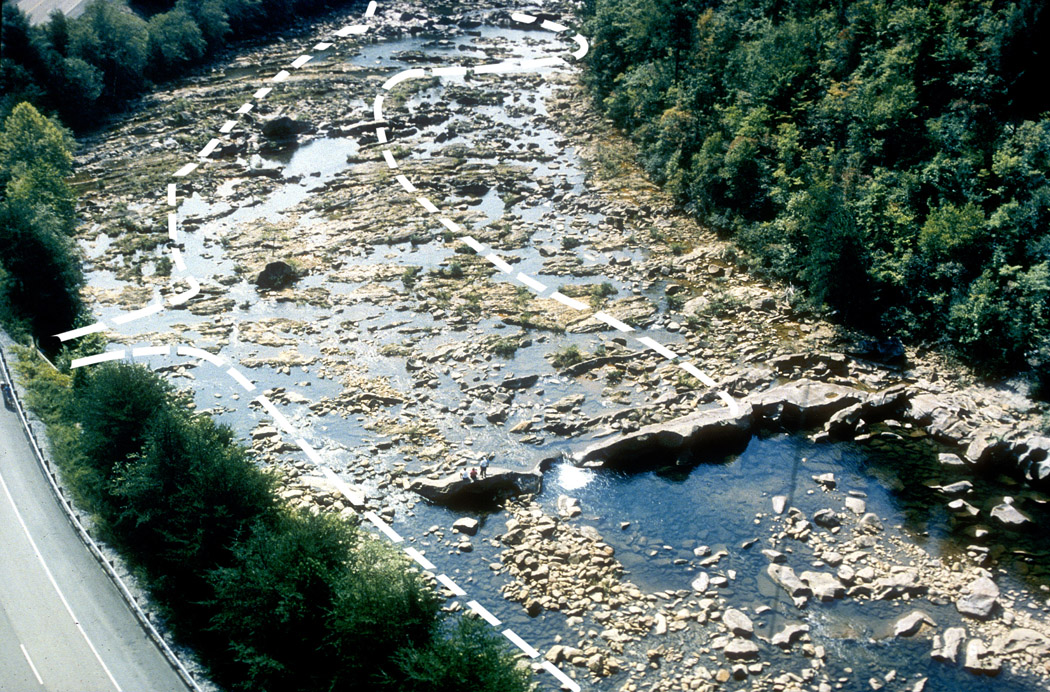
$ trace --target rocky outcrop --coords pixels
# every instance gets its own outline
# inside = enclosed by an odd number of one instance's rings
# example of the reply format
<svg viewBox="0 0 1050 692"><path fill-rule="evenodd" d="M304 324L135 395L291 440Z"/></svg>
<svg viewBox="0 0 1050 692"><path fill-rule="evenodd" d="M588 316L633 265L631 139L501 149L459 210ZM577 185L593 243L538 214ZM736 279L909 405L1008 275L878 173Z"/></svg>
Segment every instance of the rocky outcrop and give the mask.
<svg viewBox="0 0 1050 692"><path fill-rule="evenodd" d="M644 468L655 463L664 463L682 450L696 446L724 450L729 450L748 441L752 431L752 421L751 408L745 404L736 415L722 407L704 410L664 423L642 427L638 430L595 443L576 456L576 464L587 466L620 468L630 470Z"/></svg>
<svg viewBox="0 0 1050 692"><path fill-rule="evenodd" d="M447 476L440 479L417 479L411 483L410 489L433 503L446 506L457 506L490 504L497 503L507 498L522 495L531 495L539 493L542 487L542 473L537 469L526 471L490 467L486 476L475 480L465 479L458 475Z"/></svg>
<svg viewBox="0 0 1050 692"><path fill-rule="evenodd" d="M802 379L749 396L746 401L752 406L755 419L780 427L795 428L820 426L830 419L836 412L860 403L869 397L866 393L858 389L806 379Z"/></svg>

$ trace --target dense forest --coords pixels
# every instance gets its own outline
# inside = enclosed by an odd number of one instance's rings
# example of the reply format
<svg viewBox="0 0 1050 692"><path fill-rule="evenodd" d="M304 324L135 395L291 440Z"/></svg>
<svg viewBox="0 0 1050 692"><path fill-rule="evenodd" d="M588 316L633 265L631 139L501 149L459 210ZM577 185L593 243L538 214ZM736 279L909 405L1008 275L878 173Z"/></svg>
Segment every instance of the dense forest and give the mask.
<svg viewBox="0 0 1050 692"><path fill-rule="evenodd" d="M66 181L72 170L73 138L60 124L42 115L28 103L20 103L5 119L0 130L0 321L16 339L25 340L34 337L41 339L69 328L83 311L79 292L83 282L80 255L72 237L76 225L75 198Z"/></svg>
<svg viewBox="0 0 1050 692"><path fill-rule="evenodd" d="M990 376L1030 371L1046 393L1050 372L1050 107L1044 76L1050 73L1050 9L1040 0L865 0L828 3L774 0L587 0L588 23L594 46L589 58L589 81L604 111L637 142L646 171L708 225L737 241L751 269L801 285L811 305L831 310L848 326L951 348Z"/></svg>
<svg viewBox="0 0 1050 692"><path fill-rule="evenodd" d="M26 100L47 113L57 113L65 124L77 131L100 124L101 119L147 89L153 83L176 76L214 56L233 40L248 38L278 28L284 29L295 21L346 2L322 0L143 0L133 4L135 12L122 2L94 0L76 20L54 11L44 25L31 27L26 14L10 0L3 0L2 51L0 55L0 118L5 117L15 105Z"/></svg>
<svg viewBox="0 0 1050 692"><path fill-rule="evenodd" d="M204 416L192 415L164 379L141 366L112 363L67 375L36 359L24 359L18 368L28 387L28 403L47 422L53 453L66 479L107 540L122 551L168 616L179 641L193 646L217 683L229 690L283 692L345 689L408 692L528 692L531 674L517 667L503 640L478 619L442 617L441 600L402 554L340 516L289 510L275 495L273 478L255 465L247 451L234 442L232 432Z"/></svg>

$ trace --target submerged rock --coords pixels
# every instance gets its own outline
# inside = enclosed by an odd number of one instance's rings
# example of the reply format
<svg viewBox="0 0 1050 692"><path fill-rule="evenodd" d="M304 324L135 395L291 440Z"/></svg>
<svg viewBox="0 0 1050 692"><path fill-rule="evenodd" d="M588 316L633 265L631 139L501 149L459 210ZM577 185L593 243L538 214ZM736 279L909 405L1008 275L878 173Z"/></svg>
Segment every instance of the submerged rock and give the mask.
<svg viewBox="0 0 1050 692"><path fill-rule="evenodd" d="M925 624L931 627L936 627L936 622L926 613L920 610L915 610L910 613L898 619L894 624L894 628L893 632L895 637L909 637L918 633Z"/></svg>

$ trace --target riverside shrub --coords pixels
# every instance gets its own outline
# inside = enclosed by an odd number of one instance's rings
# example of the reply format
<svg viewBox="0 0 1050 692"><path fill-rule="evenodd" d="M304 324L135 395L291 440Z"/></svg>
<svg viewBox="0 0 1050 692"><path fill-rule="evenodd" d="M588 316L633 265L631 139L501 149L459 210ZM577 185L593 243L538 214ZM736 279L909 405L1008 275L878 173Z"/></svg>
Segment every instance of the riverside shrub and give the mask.
<svg viewBox="0 0 1050 692"><path fill-rule="evenodd" d="M25 356L19 368L28 389L28 401L40 410L60 458L64 478L88 504L102 533L120 549L165 612L178 640L194 648L218 684L229 690L280 692L350 689L404 692L426 689L489 692L528 692L530 675L516 667L504 641L484 625L448 620L440 614L440 600L403 554L360 530L355 522L333 515L294 511L275 498L272 477L256 466L247 450L235 442L230 431L204 416L191 414L164 380L142 366L109 362L68 376Z"/></svg>

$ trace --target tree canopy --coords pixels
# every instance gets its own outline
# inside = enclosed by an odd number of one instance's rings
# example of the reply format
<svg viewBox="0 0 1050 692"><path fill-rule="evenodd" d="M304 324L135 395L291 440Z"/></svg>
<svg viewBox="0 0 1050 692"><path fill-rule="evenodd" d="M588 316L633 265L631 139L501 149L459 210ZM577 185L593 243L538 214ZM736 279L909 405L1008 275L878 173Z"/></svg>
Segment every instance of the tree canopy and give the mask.
<svg viewBox="0 0 1050 692"><path fill-rule="evenodd" d="M1050 7L1034 0L938 0L934 2L871 0L845 3L673 0L596 0L589 5L593 49L589 58L589 80L604 110L638 142L645 170L706 222L740 242L752 268L805 286L812 304L836 311L845 322L873 331L936 342L953 349L990 374L1006 374L1036 365L1050 333L1046 264L1050 257L1050 100L1045 89L1033 87L1033 75L1050 73L1050 53L1039 43L1050 31Z"/></svg>

